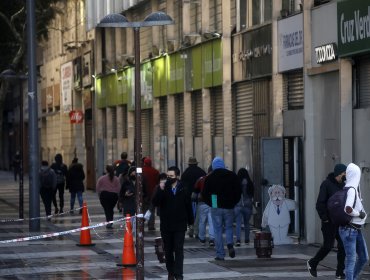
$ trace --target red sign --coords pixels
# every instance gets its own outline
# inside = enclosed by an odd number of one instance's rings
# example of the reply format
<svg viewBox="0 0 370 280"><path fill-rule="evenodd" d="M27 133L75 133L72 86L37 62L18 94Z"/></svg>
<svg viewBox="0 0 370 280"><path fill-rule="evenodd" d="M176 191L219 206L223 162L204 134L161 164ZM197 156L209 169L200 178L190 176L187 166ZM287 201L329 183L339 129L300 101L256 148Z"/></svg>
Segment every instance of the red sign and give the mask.
<svg viewBox="0 0 370 280"><path fill-rule="evenodd" d="M70 123L73 124L78 124L83 122L83 112L79 110L73 110L69 112L70 119Z"/></svg>

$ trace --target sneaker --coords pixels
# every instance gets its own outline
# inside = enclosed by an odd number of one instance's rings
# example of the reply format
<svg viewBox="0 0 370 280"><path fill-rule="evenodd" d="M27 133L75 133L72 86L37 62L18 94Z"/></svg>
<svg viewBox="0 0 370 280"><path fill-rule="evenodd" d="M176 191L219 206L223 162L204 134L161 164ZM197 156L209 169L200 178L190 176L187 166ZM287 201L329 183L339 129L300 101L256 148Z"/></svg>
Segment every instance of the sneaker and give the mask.
<svg viewBox="0 0 370 280"><path fill-rule="evenodd" d="M236 247L240 247L241 245L241 244L240 240L237 240L236 243Z"/></svg>
<svg viewBox="0 0 370 280"><path fill-rule="evenodd" d="M342 273L336 273L336 277L334 278L339 279L345 279L345 275L342 271Z"/></svg>
<svg viewBox="0 0 370 280"><path fill-rule="evenodd" d="M205 245L206 240L203 240L199 238L198 239L201 244L201 245Z"/></svg>
<svg viewBox="0 0 370 280"><path fill-rule="evenodd" d="M74 214L74 209L70 209L70 214Z"/></svg>
<svg viewBox="0 0 370 280"><path fill-rule="evenodd" d="M245 242L245 245L249 245L250 243L249 239L248 241L247 239Z"/></svg>
<svg viewBox="0 0 370 280"><path fill-rule="evenodd" d="M214 247L215 245L215 244L214 240L209 240L209 245L210 247Z"/></svg>
<svg viewBox="0 0 370 280"><path fill-rule="evenodd" d="M55 208L55 212L53 213L58 214L59 213L59 209L57 208Z"/></svg>
<svg viewBox="0 0 370 280"><path fill-rule="evenodd" d="M228 244L227 247L228 247L229 255L232 259L233 258L235 257L235 250L232 244Z"/></svg>
<svg viewBox="0 0 370 280"><path fill-rule="evenodd" d="M219 257L215 257L215 260L218 261L224 261L224 258Z"/></svg>
<svg viewBox="0 0 370 280"><path fill-rule="evenodd" d="M62 208L61 208L59 212L61 214L65 213L64 212Z"/></svg>
<svg viewBox="0 0 370 280"><path fill-rule="evenodd" d="M309 274L313 277L317 277L317 272L316 267L311 266L310 261L309 259L307 262L307 267Z"/></svg>

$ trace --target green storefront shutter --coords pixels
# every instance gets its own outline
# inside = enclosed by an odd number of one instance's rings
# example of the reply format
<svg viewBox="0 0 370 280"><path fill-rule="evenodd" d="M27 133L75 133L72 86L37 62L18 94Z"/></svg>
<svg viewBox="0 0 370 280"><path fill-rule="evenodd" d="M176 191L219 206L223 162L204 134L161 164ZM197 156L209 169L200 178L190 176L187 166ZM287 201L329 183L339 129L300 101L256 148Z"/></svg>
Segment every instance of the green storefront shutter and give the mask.
<svg viewBox="0 0 370 280"><path fill-rule="evenodd" d="M177 68L176 63L177 58L178 54L177 53L173 53L175 54L172 54L167 57L167 65L168 81L167 85L168 89L168 94L172 94L176 93L176 84L177 80L176 73Z"/></svg>
<svg viewBox="0 0 370 280"><path fill-rule="evenodd" d="M160 97L161 95L161 79L164 74L164 71L161 58L157 58L159 59L155 59L152 63L153 63L153 93L154 97Z"/></svg>
<svg viewBox="0 0 370 280"><path fill-rule="evenodd" d="M126 70L127 80L127 85L128 103L128 110L131 111L135 110L135 88L134 71L134 67L131 67Z"/></svg>
<svg viewBox="0 0 370 280"><path fill-rule="evenodd" d="M201 45L193 47L192 50L191 54L192 64L192 70L191 68L192 74L192 90L202 89L202 47Z"/></svg>
<svg viewBox="0 0 370 280"><path fill-rule="evenodd" d="M185 68L185 56L181 53L176 53L176 93L179 93L184 92L185 87L184 82L185 76L184 72Z"/></svg>
<svg viewBox="0 0 370 280"><path fill-rule="evenodd" d="M203 72L202 76L203 80L203 87L208 88L212 87L213 83L213 53L212 46L213 48L213 43L214 42L210 41L202 44L202 68Z"/></svg>
<svg viewBox="0 0 370 280"><path fill-rule="evenodd" d="M116 74L110 74L112 75L105 76L103 79L107 89L106 96L106 104L109 108L111 106L115 106L118 104L117 84L117 79Z"/></svg>
<svg viewBox="0 0 370 280"><path fill-rule="evenodd" d="M214 87L222 85L222 79L223 75L222 68L222 43L221 39L217 39L212 41L213 47L213 85L212 83L213 87Z"/></svg>
<svg viewBox="0 0 370 280"><path fill-rule="evenodd" d="M97 77L99 78L96 78L95 89L96 98L97 106L99 109L107 107L106 106L105 89L104 90L103 84L104 84L101 77Z"/></svg>
<svg viewBox="0 0 370 280"><path fill-rule="evenodd" d="M125 71L121 71L117 73L117 104L120 105L127 104L127 80L126 76L127 76Z"/></svg>

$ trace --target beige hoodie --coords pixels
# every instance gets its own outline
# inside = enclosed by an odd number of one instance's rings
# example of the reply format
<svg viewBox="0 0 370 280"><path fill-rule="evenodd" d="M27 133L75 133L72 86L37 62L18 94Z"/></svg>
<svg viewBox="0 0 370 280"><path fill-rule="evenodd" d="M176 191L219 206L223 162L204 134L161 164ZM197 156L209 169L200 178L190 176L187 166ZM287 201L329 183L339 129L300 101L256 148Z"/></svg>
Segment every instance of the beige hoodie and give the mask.
<svg viewBox="0 0 370 280"><path fill-rule="evenodd" d="M345 208L348 206L352 208L354 209L353 210L351 214L348 214L353 217L351 222L355 224L363 225L365 222L367 216L367 214L363 220L359 216L361 209L364 213L365 211L363 207L362 200L359 190L359 185L361 177L361 172L360 168L356 165L352 163L351 163L347 166L346 173L346 182L345 187L353 187L348 190L347 195L347 199L345 204ZM354 201L356 195L356 204L353 206Z"/></svg>

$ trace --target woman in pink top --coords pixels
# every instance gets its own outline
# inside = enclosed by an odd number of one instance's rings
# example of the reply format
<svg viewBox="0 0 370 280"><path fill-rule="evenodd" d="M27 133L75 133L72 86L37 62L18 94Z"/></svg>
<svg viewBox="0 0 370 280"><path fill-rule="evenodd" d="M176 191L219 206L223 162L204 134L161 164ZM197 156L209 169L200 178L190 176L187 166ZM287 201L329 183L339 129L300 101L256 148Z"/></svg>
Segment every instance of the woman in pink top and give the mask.
<svg viewBox="0 0 370 280"><path fill-rule="evenodd" d="M107 222L113 221L114 208L118 200L118 194L120 191L120 183L118 178L114 174L114 167L111 165L107 165L106 168L107 173L99 178L97 182L96 188L100 201L100 202L103 207L105 214ZM106 226L106 228L111 229L114 225L111 223Z"/></svg>

